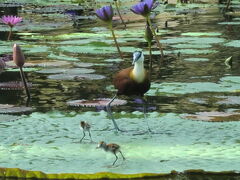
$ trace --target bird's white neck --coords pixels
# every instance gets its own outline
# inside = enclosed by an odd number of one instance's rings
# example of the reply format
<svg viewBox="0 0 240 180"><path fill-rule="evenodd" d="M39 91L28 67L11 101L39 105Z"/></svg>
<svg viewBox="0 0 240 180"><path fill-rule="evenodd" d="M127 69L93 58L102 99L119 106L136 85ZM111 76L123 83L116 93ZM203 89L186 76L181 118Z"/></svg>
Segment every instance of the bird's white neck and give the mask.
<svg viewBox="0 0 240 180"><path fill-rule="evenodd" d="M133 79L139 83L143 82L145 78L145 72L144 65L143 61L137 61L139 62L135 62L134 65L133 72L132 70Z"/></svg>

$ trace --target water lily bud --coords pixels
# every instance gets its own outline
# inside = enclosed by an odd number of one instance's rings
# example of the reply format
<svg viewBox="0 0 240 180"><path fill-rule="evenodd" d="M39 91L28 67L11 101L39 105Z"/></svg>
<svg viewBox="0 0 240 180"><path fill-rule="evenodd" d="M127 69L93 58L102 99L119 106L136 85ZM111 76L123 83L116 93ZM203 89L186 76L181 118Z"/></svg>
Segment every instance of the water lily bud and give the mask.
<svg viewBox="0 0 240 180"><path fill-rule="evenodd" d="M16 44L14 44L13 49L13 60L18 67L22 67L23 66L25 62L25 58L23 52L21 50L20 46Z"/></svg>
<svg viewBox="0 0 240 180"><path fill-rule="evenodd" d="M145 28L145 36L144 36L146 41L149 43L151 43L153 39L153 35L148 23L147 24Z"/></svg>

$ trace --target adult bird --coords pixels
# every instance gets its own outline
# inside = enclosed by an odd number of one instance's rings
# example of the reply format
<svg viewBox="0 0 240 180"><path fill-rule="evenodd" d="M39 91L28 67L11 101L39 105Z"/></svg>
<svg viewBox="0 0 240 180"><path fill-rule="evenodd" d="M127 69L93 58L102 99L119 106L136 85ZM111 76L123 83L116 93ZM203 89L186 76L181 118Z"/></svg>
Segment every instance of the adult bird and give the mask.
<svg viewBox="0 0 240 180"><path fill-rule="evenodd" d="M130 96L134 95L143 97L146 92L150 89L150 79L149 75L147 71L144 67L144 56L142 51L135 51L133 54L133 61L132 63L134 66L124 69L118 72L115 76L113 82L114 86L117 90L117 92L114 96L109 102L106 107L108 112L108 114L112 121L114 126L117 131L121 131L118 126L112 114L111 109L111 104L117 96L118 95L123 95ZM145 105L144 107L144 118L146 112ZM150 132L150 129L148 125L148 129Z"/></svg>

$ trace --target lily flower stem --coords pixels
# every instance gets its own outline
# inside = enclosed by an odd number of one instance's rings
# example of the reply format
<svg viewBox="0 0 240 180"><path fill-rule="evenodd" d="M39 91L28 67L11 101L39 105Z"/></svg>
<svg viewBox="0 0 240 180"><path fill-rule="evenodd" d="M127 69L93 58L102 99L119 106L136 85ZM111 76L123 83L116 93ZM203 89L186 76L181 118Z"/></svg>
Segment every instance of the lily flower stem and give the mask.
<svg viewBox="0 0 240 180"><path fill-rule="evenodd" d="M151 43L152 42L148 43L149 53L150 58L149 69L149 76L151 80L152 68L152 54Z"/></svg>
<svg viewBox="0 0 240 180"><path fill-rule="evenodd" d="M163 59L164 54L163 53L162 45L160 43L158 36L157 36L155 31L152 26L151 20L150 20L149 16L146 17L148 24L149 22L149 26L154 36L157 43L157 45L160 51L161 55L161 59Z"/></svg>
<svg viewBox="0 0 240 180"><path fill-rule="evenodd" d="M116 9L118 13L123 25L124 25L124 28L126 28L126 25L122 17L119 9L118 2L119 1L115 0L115 3Z"/></svg>
<svg viewBox="0 0 240 180"><path fill-rule="evenodd" d="M22 67L20 67L20 73L22 81L24 85L25 89L28 99L30 99L30 94L27 84L26 78L23 71Z"/></svg>
<svg viewBox="0 0 240 180"><path fill-rule="evenodd" d="M149 66L150 64L149 69L152 70L152 47L151 43L148 43L149 54L150 58L150 63Z"/></svg>
<svg viewBox="0 0 240 180"><path fill-rule="evenodd" d="M12 33L12 27L10 27L10 30L8 35L8 39L7 40L9 41L11 37Z"/></svg>
<svg viewBox="0 0 240 180"><path fill-rule="evenodd" d="M118 44L116 38L112 25L111 23L110 25L110 29L112 33L113 38L116 46L119 54L122 59L124 59L121 52Z"/></svg>

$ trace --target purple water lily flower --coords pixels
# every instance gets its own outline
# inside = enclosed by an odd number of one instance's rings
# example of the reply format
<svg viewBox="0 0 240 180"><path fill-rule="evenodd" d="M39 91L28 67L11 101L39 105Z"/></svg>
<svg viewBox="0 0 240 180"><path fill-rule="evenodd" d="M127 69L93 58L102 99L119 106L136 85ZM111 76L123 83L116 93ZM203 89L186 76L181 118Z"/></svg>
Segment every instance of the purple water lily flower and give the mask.
<svg viewBox="0 0 240 180"><path fill-rule="evenodd" d="M145 17L149 15L151 11L152 10L157 7L158 4L153 2L155 1L153 0L144 0L133 6L132 7L130 10L136 14L137 14L141 15Z"/></svg>
<svg viewBox="0 0 240 180"><path fill-rule="evenodd" d="M96 14L98 18L106 22L110 22L112 21L113 13L113 9L111 5L109 6L105 6L101 8L96 10Z"/></svg>
<svg viewBox="0 0 240 180"><path fill-rule="evenodd" d="M18 23L22 21L22 17L19 17L11 15L5 16L4 14L0 20L2 23L6 24L12 28L14 26Z"/></svg>

